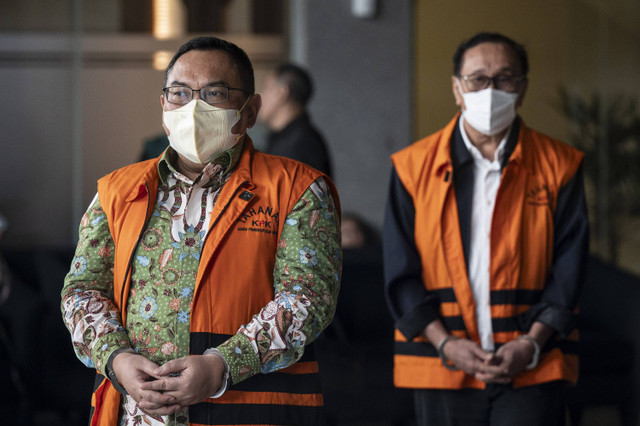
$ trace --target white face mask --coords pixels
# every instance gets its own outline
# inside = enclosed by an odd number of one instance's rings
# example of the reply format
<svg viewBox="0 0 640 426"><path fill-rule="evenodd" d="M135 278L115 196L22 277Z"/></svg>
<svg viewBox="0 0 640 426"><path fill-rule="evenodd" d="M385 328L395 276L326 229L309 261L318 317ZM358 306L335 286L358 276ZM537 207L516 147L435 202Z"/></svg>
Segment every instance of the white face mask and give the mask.
<svg viewBox="0 0 640 426"><path fill-rule="evenodd" d="M189 103L177 109L163 112L163 121L170 133L168 137L172 148L187 159L193 162L203 164L209 162L217 155L235 145L242 136L234 134L230 131L240 119L240 113L246 104L239 110L218 108L210 105L199 99L192 99Z"/></svg>
<svg viewBox="0 0 640 426"><path fill-rule="evenodd" d="M504 130L512 123L516 116L516 109L515 107L519 94L504 91L496 89L489 88L474 92L463 92L459 80L457 80L459 90L464 100L465 108L462 112L463 119L476 130L481 133L487 135L492 136L497 134Z"/></svg>

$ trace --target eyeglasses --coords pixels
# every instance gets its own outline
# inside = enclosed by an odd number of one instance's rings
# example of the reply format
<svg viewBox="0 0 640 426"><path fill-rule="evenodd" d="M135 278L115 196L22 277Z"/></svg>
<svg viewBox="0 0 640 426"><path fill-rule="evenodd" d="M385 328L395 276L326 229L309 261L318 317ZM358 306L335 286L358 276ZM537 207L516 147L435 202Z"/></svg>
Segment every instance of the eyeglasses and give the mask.
<svg viewBox="0 0 640 426"><path fill-rule="evenodd" d="M460 77L466 84L469 91L478 91L487 88L492 81L493 87L497 89L510 92L516 90L518 83L526 78L526 75L519 76L503 75L499 74L499 75L492 77L481 75L465 75Z"/></svg>
<svg viewBox="0 0 640 426"><path fill-rule="evenodd" d="M184 105L190 102L193 98L195 92L199 92L202 100L211 105L226 102L229 96L229 91L234 90L242 91L244 93L248 96L250 95L244 90L239 88L232 88L224 86L206 86L199 89L192 89L186 86L174 86L170 87L166 87L162 89L167 101L173 104Z"/></svg>

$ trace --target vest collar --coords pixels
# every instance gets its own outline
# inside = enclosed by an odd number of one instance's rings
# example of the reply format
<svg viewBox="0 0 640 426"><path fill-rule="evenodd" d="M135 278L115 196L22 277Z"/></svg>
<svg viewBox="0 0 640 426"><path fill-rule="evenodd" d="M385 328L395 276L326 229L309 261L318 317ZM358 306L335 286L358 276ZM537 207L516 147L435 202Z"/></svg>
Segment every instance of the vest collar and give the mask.
<svg viewBox="0 0 640 426"><path fill-rule="evenodd" d="M159 181L162 173L161 168L165 168L169 171L166 157L168 149L164 155L158 158L148 161L146 169L143 175L126 198L126 201L131 202L148 195L156 193ZM240 152L234 154L232 161L237 160L236 170L232 171L232 177L238 178L243 182L247 181L252 183L251 174L251 163L255 150L251 138L245 134L245 141L240 143L244 145Z"/></svg>
<svg viewBox="0 0 640 426"><path fill-rule="evenodd" d="M530 174L533 174L535 169L534 165L535 157L535 153L533 152L535 149L534 142L531 131L526 125L522 119L518 116L517 120L518 124L517 139L514 134L512 134L508 143L507 150L505 153L505 161L502 166L504 168L510 163L518 164ZM515 139L512 146L510 143L511 138ZM511 152L508 151L510 145L511 147Z"/></svg>
<svg viewBox="0 0 640 426"><path fill-rule="evenodd" d="M472 159L463 141L458 129L458 122L462 113L458 112L454 118L442 129L435 157L435 172L439 176L459 166ZM522 119L518 116L512 125L508 139L506 143L502 168L506 167L509 163L513 162L519 164L526 170L531 173L533 171L532 156L529 151L533 149L529 130ZM457 144L454 148L451 144Z"/></svg>
<svg viewBox="0 0 640 426"><path fill-rule="evenodd" d="M132 202L142 197L145 197L149 194L156 194L159 178L158 167L160 157L147 161L146 169L136 185L134 185L131 191L128 195L126 199L127 202Z"/></svg>
<svg viewBox="0 0 640 426"><path fill-rule="evenodd" d="M229 180L235 180L241 182L249 182L248 189L253 188L253 182L251 170L251 166L255 150L251 138L247 135L245 135L244 146L237 163L236 168L232 173L232 175Z"/></svg>
<svg viewBox="0 0 640 426"><path fill-rule="evenodd" d="M451 147L452 137L457 126L458 121L462 113L458 112L452 120L444 127L440 133L435 155L434 170L437 177L447 174L451 174L453 165L451 155ZM446 175L446 181L449 181L449 175Z"/></svg>

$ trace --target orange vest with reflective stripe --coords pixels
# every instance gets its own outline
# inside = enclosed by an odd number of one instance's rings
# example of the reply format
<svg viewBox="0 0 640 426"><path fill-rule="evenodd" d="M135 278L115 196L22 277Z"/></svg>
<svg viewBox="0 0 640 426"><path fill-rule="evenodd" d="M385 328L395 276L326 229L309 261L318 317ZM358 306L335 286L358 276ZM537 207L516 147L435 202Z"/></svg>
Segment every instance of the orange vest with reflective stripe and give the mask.
<svg viewBox="0 0 640 426"><path fill-rule="evenodd" d="M197 275L191 317L190 354L199 354L226 341L244 324L248 323L274 297L273 274L276 251L284 220L301 196L321 173L303 164L285 158L266 155L256 151L248 139L236 169L221 190L211 215L211 226L203 247ZM233 386L220 398L206 400L189 408L190 425L274 424L317 424L323 402L318 379L318 366L313 357L313 350L308 350L300 361L285 369L264 375L259 374ZM137 245L152 212L158 187L158 158L122 168L98 180L98 191L101 204L107 216L111 234L115 243L114 266L114 298L124 325L131 274L130 269ZM120 395L102 375L98 375L92 401L92 425L116 425L120 403ZM337 191L329 179L325 177L331 189L339 212Z"/></svg>
<svg viewBox="0 0 640 426"><path fill-rule="evenodd" d="M496 345L504 344L522 334L513 318L529 309L544 288L552 265L554 229L553 217L558 190L573 177L582 162L582 153L532 130L521 124L518 142L503 172L495 204L490 237L490 290L493 297L504 296L504 301L491 306L492 321L502 325L493 335ZM413 199L415 210L415 242L422 262L422 279L428 291L436 293L440 299L440 318L452 334L480 342L475 312L475 304L468 278L460 230L457 205L452 179L451 138L458 121L457 115L444 129L392 155L392 160L400 180ZM443 366L433 346L422 335L409 342L397 329L395 335L394 380L397 387L438 389L484 388L485 384L459 370L452 372ZM542 353L537 368L522 373L514 378L513 385L517 387L557 380L577 381L578 361L575 346L577 330L565 340L552 342L550 351Z"/></svg>

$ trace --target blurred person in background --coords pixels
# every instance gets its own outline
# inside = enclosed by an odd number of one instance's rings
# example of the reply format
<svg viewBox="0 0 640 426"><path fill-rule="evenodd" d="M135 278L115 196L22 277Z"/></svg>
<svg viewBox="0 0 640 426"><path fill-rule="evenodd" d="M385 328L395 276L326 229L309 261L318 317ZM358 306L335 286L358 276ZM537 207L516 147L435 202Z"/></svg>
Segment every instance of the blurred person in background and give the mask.
<svg viewBox="0 0 640 426"><path fill-rule="evenodd" d="M0 305L2 305L8 298L11 291L11 278L8 266L1 255L0 257ZM4 234L8 227L8 222L5 216L0 212L0 242Z"/></svg>
<svg viewBox="0 0 640 426"><path fill-rule="evenodd" d="M341 225L342 241L342 246L343 250L352 250L365 249L380 250L381 246L380 231L358 214L353 212L347 212L342 215Z"/></svg>
<svg viewBox="0 0 640 426"><path fill-rule="evenodd" d="M31 367L23 361L26 356L21 353L20 349L25 349L16 344L18 340L25 340L25 334L29 332L31 339L34 332L20 325L29 323L28 315L33 314L32 306L37 303L36 295L15 278L4 256L0 252L0 384L0 415L3 420L11 424L29 424L32 420L32 415L33 408L29 404L24 376L24 370ZM9 227L9 223L5 216L0 211L0 242Z"/></svg>
<svg viewBox="0 0 640 426"><path fill-rule="evenodd" d="M143 161L154 158L162 154L169 145L169 140L166 134L162 133L147 139L143 140L143 146L142 151L140 155L139 161Z"/></svg>
<svg viewBox="0 0 640 426"><path fill-rule="evenodd" d="M334 320L320 336L316 345L325 400L325 408L331 425L369 424L402 426L413 424L413 405L412 394L408 390L395 388L393 384L393 342L394 323L385 302L381 240L379 229L356 211L343 212L341 224L343 257L342 281Z"/></svg>
<svg viewBox="0 0 640 426"><path fill-rule="evenodd" d="M311 77L307 71L296 65L287 63L281 65L266 77L262 98L262 107L258 116L259 121L266 124L270 131L267 137L265 152L273 155L277 155L295 159L311 166L331 177L332 173L331 159L324 138L312 123L307 110L307 105L313 93L313 83Z"/></svg>

